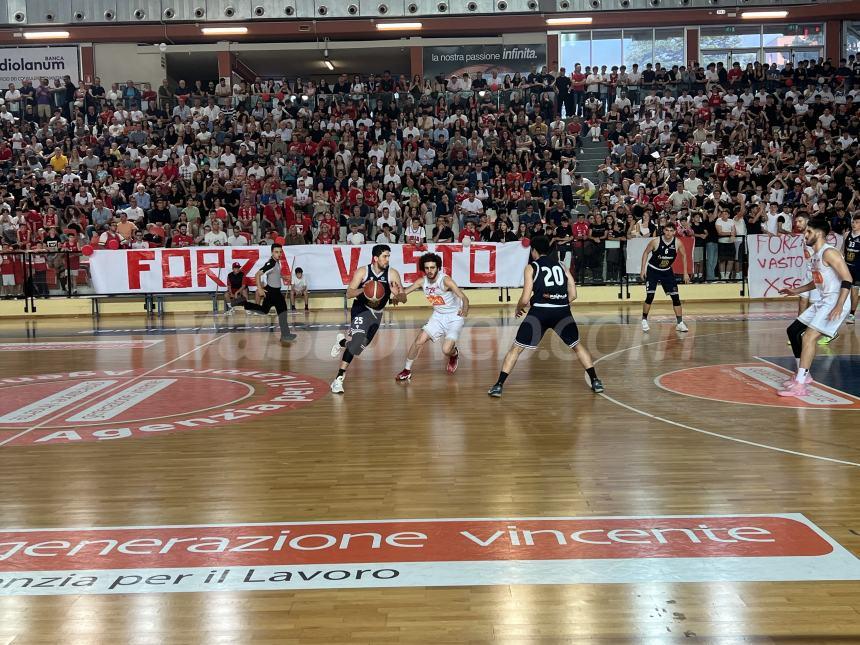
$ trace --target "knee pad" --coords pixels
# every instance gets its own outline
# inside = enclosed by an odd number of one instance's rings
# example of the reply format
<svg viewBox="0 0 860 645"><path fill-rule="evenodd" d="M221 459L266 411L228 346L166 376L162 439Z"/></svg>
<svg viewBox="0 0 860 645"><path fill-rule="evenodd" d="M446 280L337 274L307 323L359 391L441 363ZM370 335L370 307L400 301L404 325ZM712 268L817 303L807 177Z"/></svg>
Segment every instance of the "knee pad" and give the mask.
<svg viewBox="0 0 860 645"><path fill-rule="evenodd" d="M649 305L651 305L653 302L655 295L655 293L651 292L647 293L646 294L645 303Z"/></svg>
<svg viewBox="0 0 860 645"><path fill-rule="evenodd" d="M680 298L678 294L674 294L670 296L674 307L679 307L681 306L681 302Z"/></svg>
<svg viewBox="0 0 860 645"><path fill-rule="evenodd" d="M793 341L795 340L799 341L803 334L808 328L805 324L797 320L795 320L786 330L788 338Z"/></svg>
<svg viewBox="0 0 860 645"><path fill-rule="evenodd" d="M364 335L359 335L357 336L353 336L347 343L346 347L349 352L354 356L359 356L363 352L364 348Z"/></svg>

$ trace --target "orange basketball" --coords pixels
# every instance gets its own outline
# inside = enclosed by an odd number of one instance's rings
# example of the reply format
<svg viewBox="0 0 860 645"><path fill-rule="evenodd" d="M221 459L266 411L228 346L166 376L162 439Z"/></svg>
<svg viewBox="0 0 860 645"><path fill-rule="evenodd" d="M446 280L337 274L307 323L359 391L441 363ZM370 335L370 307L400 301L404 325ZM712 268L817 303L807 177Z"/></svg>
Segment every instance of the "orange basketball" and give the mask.
<svg viewBox="0 0 860 645"><path fill-rule="evenodd" d="M371 280L366 282L363 288L363 293L368 300L375 301L381 300L385 294L385 289L381 282Z"/></svg>

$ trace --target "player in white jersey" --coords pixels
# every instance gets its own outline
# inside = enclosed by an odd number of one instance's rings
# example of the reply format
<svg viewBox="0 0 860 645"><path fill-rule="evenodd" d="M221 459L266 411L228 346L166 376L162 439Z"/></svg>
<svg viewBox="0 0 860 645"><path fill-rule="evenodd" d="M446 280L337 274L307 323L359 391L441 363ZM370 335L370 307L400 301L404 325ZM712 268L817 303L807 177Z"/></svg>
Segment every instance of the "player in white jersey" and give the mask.
<svg viewBox="0 0 860 645"><path fill-rule="evenodd" d="M785 295L796 295L816 289L821 297L814 302L788 327L787 332L797 363L797 373L794 378L784 383L784 389L777 393L781 396L805 397L809 394L807 385L813 381L809 373L815 356L817 339L823 335L833 337L848 315L850 306L849 296L852 285L851 274L843 256L837 249L825 242L830 230L830 223L823 217L815 217L809 221L804 234L806 244L812 248L812 278L808 283L796 288L784 289L779 292Z"/></svg>
<svg viewBox="0 0 860 645"><path fill-rule="evenodd" d="M408 350L404 369L394 377L399 381L406 381L411 379L413 363L417 358L421 350L428 341L435 341L444 337L442 351L448 359L446 368L449 374L453 374L458 367L459 353L457 343L469 309L469 300L452 278L441 271L443 261L439 255L432 253L422 255L418 267L424 274L424 278L418 280L405 290L405 296L420 288L433 308L433 313Z"/></svg>

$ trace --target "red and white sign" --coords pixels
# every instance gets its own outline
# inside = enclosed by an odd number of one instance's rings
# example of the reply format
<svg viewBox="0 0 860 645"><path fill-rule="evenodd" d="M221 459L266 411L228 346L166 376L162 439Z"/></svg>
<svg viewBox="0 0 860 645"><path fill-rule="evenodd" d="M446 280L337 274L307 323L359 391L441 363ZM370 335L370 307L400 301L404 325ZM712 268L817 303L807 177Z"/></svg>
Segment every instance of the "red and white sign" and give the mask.
<svg viewBox="0 0 860 645"><path fill-rule="evenodd" d="M248 285L253 286L255 273L270 256L270 247L190 247L173 249L119 250L96 250L90 258L90 268L96 293L155 293L216 291L226 289L226 276L235 261L240 263ZM462 287L522 287L523 270L528 260L530 250L517 242L502 244L495 243L407 245L392 245L391 266L400 272L406 285L421 277L417 267L420 256L431 250L442 257L444 270ZM288 279L295 268L301 267L310 290L344 290L357 269L370 263L373 245L351 246L299 245L285 247L281 273Z"/></svg>
<svg viewBox="0 0 860 645"><path fill-rule="evenodd" d="M0 398L0 445L44 445L135 438L215 427L301 407L328 394L328 384L313 377L287 372L267 372L248 369L186 368L165 368L160 370L97 370L0 378L4 396Z"/></svg>
<svg viewBox="0 0 860 645"><path fill-rule="evenodd" d="M798 235L769 236L765 235L752 235L747 237L749 257L749 269L748 278L751 298L781 297L778 290L785 288L793 288L803 284L806 262L804 255L805 244L802 236Z"/></svg>
<svg viewBox="0 0 860 645"><path fill-rule="evenodd" d="M205 591L408 586L803 580L860 580L860 561L800 514L779 515L402 520L134 527L0 530L0 595L193 592Z"/></svg>
<svg viewBox="0 0 860 645"><path fill-rule="evenodd" d="M774 364L759 362L760 363L710 365L687 368L666 373L655 379L655 385L671 392L705 400L773 407L855 410L860 408L860 399L848 393L839 391L816 382L809 387L809 394L802 397L781 397L776 393L783 388L783 382L794 374Z"/></svg>

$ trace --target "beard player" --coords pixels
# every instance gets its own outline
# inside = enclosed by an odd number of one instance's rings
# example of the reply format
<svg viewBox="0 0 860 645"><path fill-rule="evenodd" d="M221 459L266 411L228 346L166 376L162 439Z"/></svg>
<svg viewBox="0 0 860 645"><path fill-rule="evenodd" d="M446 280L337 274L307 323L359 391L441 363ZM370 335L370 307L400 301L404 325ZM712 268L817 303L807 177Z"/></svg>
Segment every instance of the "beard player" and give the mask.
<svg viewBox="0 0 860 645"><path fill-rule="evenodd" d="M809 221L804 233L805 243L812 249L811 266L811 281L799 287L779 290L782 295L797 295L817 289L820 297L801 313L786 330L797 364L797 375L783 384L784 389L778 392L780 397L803 397L809 394L807 385L812 382L810 371L816 352L816 342L820 336L834 337L838 329L848 316L850 305L849 297L852 287L852 276L843 256L838 250L825 241L830 231L830 223L823 217L815 217Z"/></svg>
<svg viewBox="0 0 860 645"><path fill-rule="evenodd" d="M442 262L440 255L429 252L420 258L418 266L424 274L424 278L418 280L404 291L403 298L420 288L433 308L433 314L409 348L404 368L395 378L399 381L410 380L413 363L426 343L444 337L442 352L448 357L447 372L452 375L457 369L459 357L457 342L469 309L468 299L452 278L441 272Z"/></svg>
<svg viewBox="0 0 860 645"><path fill-rule="evenodd" d="M400 302L403 297L403 289L399 272L390 266L390 246L379 243L372 248L372 261L368 266L357 269L348 286L346 296L354 299L351 309L351 323L348 335L338 334L336 343L331 350L332 357L336 357L342 351L340 367L336 378L332 381L330 389L334 393L342 394L345 374L353 358L361 354L374 338L381 324L383 311L389 301ZM384 289L384 295L378 300L369 300L364 291L365 284L372 281L378 282Z"/></svg>

